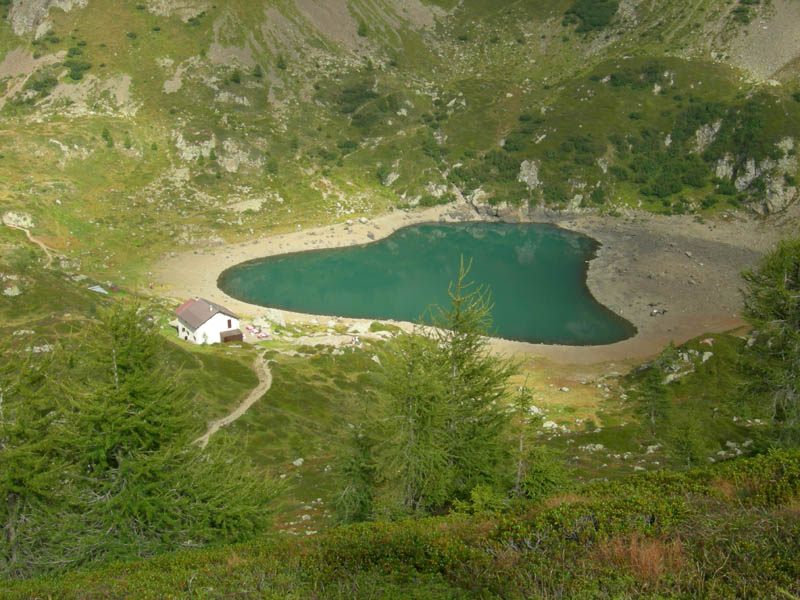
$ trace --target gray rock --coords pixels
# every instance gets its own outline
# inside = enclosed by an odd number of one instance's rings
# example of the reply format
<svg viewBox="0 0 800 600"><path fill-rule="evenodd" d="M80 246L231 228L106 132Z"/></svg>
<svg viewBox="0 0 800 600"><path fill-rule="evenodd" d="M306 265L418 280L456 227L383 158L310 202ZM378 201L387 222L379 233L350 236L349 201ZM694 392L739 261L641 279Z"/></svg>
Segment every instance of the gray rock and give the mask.
<svg viewBox="0 0 800 600"><path fill-rule="evenodd" d="M21 36L35 31L37 38L45 34L50 27L48 16L50 8L55 7L67 12L76 7L84 8L89 0L14 0L7 16L15 35Z"/></svg>
<svg viewBox="0 0 800 600"><path fill-rule="evenodd" d="M33 228L35 224L31 215L23 212L13 211L4 212L2 219L4 225L15 227L19 227L27 229Z"/></svg>
<svg viewBox="0 0 800 600"><path fill-rule="evenodd" d="M286 327L286 321L283 314L281 310L275 309L266 309L261 318L267 321L269 321L282 327Z"/></svg>
<svg viewBox="0 0 800 600"><path fill-rule="evenodd" d="M518 181L526 184L529 190L533 190L541 185L538 175L538 163L535 161L528 161L526 160L521 163L518 177Z"/></svg>

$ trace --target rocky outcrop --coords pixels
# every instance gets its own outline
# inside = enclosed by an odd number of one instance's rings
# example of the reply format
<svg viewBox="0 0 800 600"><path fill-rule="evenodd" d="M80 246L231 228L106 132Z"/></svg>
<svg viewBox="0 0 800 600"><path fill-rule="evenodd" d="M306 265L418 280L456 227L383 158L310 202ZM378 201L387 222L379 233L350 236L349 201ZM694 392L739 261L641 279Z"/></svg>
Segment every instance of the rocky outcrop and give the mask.
<svg viewBox="0 0 800 600"><path fill-rule="evenodd" d="M148 11L159 16L176 16L185 21L198 15L209 8L209 2L202 0L148 0L147 7Z"/></svg>
<svg viewBox="0 0 800 600"><path fill-rule="evenodd" d="M715 165L715 176L720 179L732 179L734 174L733 155L727 154L717 161Z"/></svg>
<svg viewBox="0 0 800 600"><path fill-rule="evenodd" d="M179 156L183 161L190 162L195 161L202 156L204 159L208 159L217 146L216 136L212 133L211 138L200 142L195 145L185 140L182 131L175 134L175 144Z"/></svg>
<svg viewBox="0 0 800 600"><path fill-rule="evenodd" d="M767 213L775 213L784 211L798 199L798 187L787 185L783 177L778 177L769 182L767 189L762 212Z"/></svg>
<svg viewBox="0 0 800 600"><path fill-rule="evenodd" d="M75 8L84 8L89 0L14 0L7 16L13 31L18 36L26 35L31 32L35 32L35 37L41 37L50 29L51 24L48 18L50 8L55 7L67 12Z"/></svg>
<svg viewBox="0 0 800 600"><path fill-rule="evenodd" d="M695 133L696 144L695 147L695 152L700 153L704 152L710 145L715 140L716 136L720 129L722 124L722 120L718 120L711 124L707 124L700 127Z"/></svg>
<svg viewBox="0 0 800 600"><path fill-rule="evenodd" d="M9 211L2 215L2 223L8 226L26 229L34 228L34 222L32 217L28 213L13 211Z"/></svg>
<svg viewBox="0 0 800 600"><path fill-rule="evenodd" d="M538 175L538 163L535 161L530 161L526 160L521 163L518 177L518 181L526 184L529 190L532 191L541 185Z"/></svg>

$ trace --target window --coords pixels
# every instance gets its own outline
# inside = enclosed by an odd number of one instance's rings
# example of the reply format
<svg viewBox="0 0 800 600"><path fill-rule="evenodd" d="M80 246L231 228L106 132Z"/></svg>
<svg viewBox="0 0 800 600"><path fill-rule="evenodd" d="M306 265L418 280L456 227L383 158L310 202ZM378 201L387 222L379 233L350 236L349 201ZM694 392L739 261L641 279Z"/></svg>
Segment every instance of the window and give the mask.
<svg viewBox="0 0 800 600"><path fill-rule="evenodd" d="M228 326L227 324L229 331L232 327L232 320L230 319L228 319Z"/></svg>

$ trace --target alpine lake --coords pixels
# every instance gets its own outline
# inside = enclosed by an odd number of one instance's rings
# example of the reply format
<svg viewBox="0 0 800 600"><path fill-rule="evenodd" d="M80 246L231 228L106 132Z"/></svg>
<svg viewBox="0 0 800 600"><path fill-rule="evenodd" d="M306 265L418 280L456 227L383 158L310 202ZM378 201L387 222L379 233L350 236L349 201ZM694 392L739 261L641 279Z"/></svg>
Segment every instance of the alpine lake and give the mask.
<svg viewBox="0 0 800 600"><path fill-rule="evenodd" d="M547 224L464 223L458 224L426 224L402 228L383 240L363 245L279 255L246 262L227 269L219 277L217 286L230 296L249 303L303 313L428 323L432 305L449 307L448 285L457 279L461 260L472 263L467 280L489 288L493 305L491 335L507 339L546 344L583 345L610 344L630 337L637 332L633 325L596 301L586 286L587 267L600 245L594 239Z"/></svg>

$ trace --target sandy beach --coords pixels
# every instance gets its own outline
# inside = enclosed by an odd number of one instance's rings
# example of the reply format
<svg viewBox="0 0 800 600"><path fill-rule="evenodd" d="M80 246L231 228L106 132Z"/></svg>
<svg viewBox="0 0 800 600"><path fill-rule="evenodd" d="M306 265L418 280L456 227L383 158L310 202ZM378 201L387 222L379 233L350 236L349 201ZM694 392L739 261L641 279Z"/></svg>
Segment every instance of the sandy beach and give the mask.
<svg viewBox="0 0 800 600"><path fill-rule="evenodd" d="M665 216L634 212L619 217L538 212L528 215L510 212L501 218L480 216L471 206L461 203L415 211L395 211L375 218L324 226L230 245L191 250L171 255L156 266L154 273L160 295L174 298L177 303L195 295L217 302L247 318L263 314L265 308L235 300L216 287L217 278L223 270L245 261L278 254L367 243L387 236L402 227L420 223L489 220L549 223L590 236L602 243L596 257L590 262L586 285L597 300L635 325L638 334L627 340L605 346L568 346L533 344L493 338L492 348L508 356L541 357L562 364L592 364L645 358L656 353L672 339L676 344L706 332L721 332L741 325L740 271L756 264L788 228L776 219L756 220L738 213L726 213L710 222L689 215ZM287 321L328 320L336 315L309 315L282 311ZM359 319L342 318L341 323L356 323Z"/></svg>

